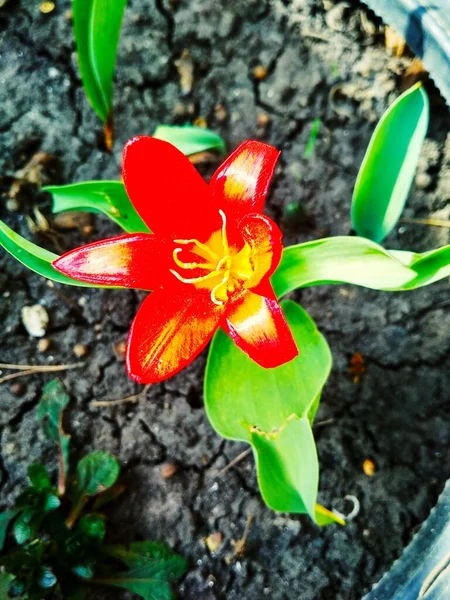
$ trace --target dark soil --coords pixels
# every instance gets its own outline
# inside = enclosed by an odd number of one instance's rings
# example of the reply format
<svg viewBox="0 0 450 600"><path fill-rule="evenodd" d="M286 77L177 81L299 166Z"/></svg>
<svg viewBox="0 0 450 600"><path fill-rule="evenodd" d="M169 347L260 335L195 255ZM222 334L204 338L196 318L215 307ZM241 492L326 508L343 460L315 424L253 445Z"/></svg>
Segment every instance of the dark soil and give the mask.
<svg viewBox="0 0 450 600"><path fill-rule="evenodd" d="M124 367L111 346L124 338L142 295L131 291L88 290L51 285L0 252L0 362L54 364L75 362L73 347L80 342L90 348L84 371L68 371L61 376L73 399L67 425L77 456L93 448L111 451L120 458L129 489L113 515L114 539L162 539L189 558L191 568L179 588L180 599L359 600L391 565L435 503L448 475L450 436L450 316L447 280L414 292L391 294L344 286L311 288L296 295L327 337L334 355L334 368L322 400L315 433L321 461L320 502L346 513L352 508L345 495L357 496L361 512L344 527L316 528L306 517L273 513L264 506L258 491L253 460L249 457L222 475L216 474L247 446L221 440L210 428L201 404L205 355L170 381L151 387L144 401L112 408L91 408L91 401L121 398L142 389L127 379ZM310 0L233 0L224 4L211 0L129 0L119 52L116 88L116 137L113 156L103 150L101 125L84 97L77 70L68 0L58 0L56 12L41 15L38 0L9 0L0 11L0 182L3 194L0 216L22 234L31 237L24 217L37 205L50 218L50 198L32 185L23 187L14 204L6 200L15 175L39 150L57 157L42 171L45 184L120 177L121 146L134 134L150 134L158 123L181 123L201 117L224 136L230 150L246 138L259 138L279 147L283 152L266 210L282 224L289 244L319 237L350 233L349 205L354 181L377 117L400 92L401 75L412 59L392 57L385 49L378 22L357 3ZM8 382L0 387L1 425L1 502L5 507L23 484L27 465L36 460L54 461L54 451L36 424L36 403L49 374L22 378L23 396L15 396ZM407 217L450 217L450 145L448 112L431 84L432 118L416 184L408 202ZM401 224L389 238L386 247L423 251L449 243L449 229ZM21 307L41 302L50 314L50 350L41 354L21 323ZM183 95L174 61L188 48L194 66L195 78L191 94ZM243 532L248 514L254 516L245 556L228 564L226 559ZM368 370L356 384L347 370L354 351L362 354ZM323 121L312 159L304 158L305 146L315 117ZM218 530L223 536L223 545L214 556L208 551L203 538ZM60 236L59 245L68 250L88 239L70 231ZM118 232L99 215L92 240ZM287 217L286 206L297 202L306 212L306 219ZM171 479L162 478L161 466L172 462L179 468ZM368 457L377 465L373 478L365 475L361 466ZM252 70L260 64L268 69L266 80L255 80ZM58 251L49 239L35 235L34 240ZM114 589L103 598L120 597ZM201 169L209 176L214 164Z"/></svg>

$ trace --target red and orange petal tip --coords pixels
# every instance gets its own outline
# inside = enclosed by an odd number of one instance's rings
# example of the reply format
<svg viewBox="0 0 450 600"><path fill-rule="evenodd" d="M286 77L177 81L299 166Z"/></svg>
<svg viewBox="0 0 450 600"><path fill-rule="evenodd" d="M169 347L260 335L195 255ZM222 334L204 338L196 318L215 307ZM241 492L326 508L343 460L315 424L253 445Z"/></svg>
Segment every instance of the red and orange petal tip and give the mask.
<svg viewBox="0 0 450 600"><path fill-rule="evenodd" d="M264 368L272 368L277 367L290 361L298 355L298 349L278 301L272 298L260 296L248 290L245 294L229 307L221 324L239 348L249 355L251 359Z"/></svg>
<svg viewBox="0 0 450 600"><path fill-rule="evenodd" d="M223 163L214 174L210 182L210 186L215 205L231 215L237 220L241 218L247 213L261 213L263 209L273 172L280 153L277 149L267 144L257 141L246 141L239 146Z"/></svg>
<svg viewBox="0 0 450 600"><path fill-rule="evenodd" d="M128 234L92 243L70 251L59 257L53 262L53 266L59 271L73 279L89 283L101 285L126 287L149 290L162 285L173 278L168 270L173 266L172 253L174 245L171 240L159 238L151 234L137 234Z"/></svg>

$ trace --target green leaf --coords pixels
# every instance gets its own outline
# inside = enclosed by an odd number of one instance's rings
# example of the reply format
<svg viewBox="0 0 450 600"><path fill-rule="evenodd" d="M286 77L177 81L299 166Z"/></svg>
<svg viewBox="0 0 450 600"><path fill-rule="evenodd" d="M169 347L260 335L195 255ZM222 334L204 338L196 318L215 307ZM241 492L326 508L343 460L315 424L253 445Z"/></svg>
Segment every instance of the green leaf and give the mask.
<svg viewBox="0 0 450 600"><path fill-rule="evenodd" d="M32 487L39 492L51 489L52 486L50 476L45 467L38 463L34 463L28 467L28 476L30 480Z"/></svg>
<svg viewBox="0 0 450 600"><path fill-rule="evenodd" d="M55 494L49 493L46 496L45 502L43 508L45 512L49 512L54 510L60 506L61 502L59 498Z"/></svg>
<svg viewBox="0 0 450 600"><path fill-rule="evenodd" d="M169 142L175 146L186 155L190 155L208 150L217 150L221 153L225 153L225 143L222 137L212 130L200 127L187 125L181 126L159 125L153 134L155 138Z"/></svg>
<svg viewBox="0 0 450 600"><path fill-rule="evenodd" d="M215 334L210 348L205 377L205 404L207 415L213 428L225 438L250 442L256 457L260 490L266 503L275 510L302 513L307 512L314 520L318 478L318 462L309 417L317 407L317 400L330 372L332 359L330 350L324 337L320 334L311 318L301 307L291 301L284 301L282 306L300 352L298 357L286 364L273 369L265 369L259 366L240 350L221 329Z"/></svg>
<svg viewBox="0 0 450 600"><path fill-rule="evenodd" d="M103 541L106 531L105 523L103 517L97 514L88 514L81 518L78 524L78 528L80 532L90 538L96 543L99 543Z"/></svg>
<svg viewBox="0 0 450 600"><path fill-rule="evenodd" d="M12 519L18 514L18 510L12 509L13 510L5 511L0 513L0 551L3 550L4 545L8 528ZM0 597L1 599L1 594Z"/></svg>
<svg viewBox="0 0 450 600"><path fill-rule="evenodd" d="M315 507L318 488L319 468L317 453L310 422L306 415L302 418L293 415L279 427L267 433L251 428L250 433L250 441L254 450L257 467L258 481L264 500L268 506L274 510L289 512L308 513L314 520L315 514Z"/></svg>
<svg viewBox="0 0 450 600"><path fill-rule="evenodd" d="M29 509L30 510L24 510L19 516L14 523L13 527L13 531L14 537L18 545L22 545L29 540L33 533L32 519L35 515L33 510Z"/></svg>
<svg viewBox="0 0 450 600"><path fill-rule="evenodd" d="M59 468L58 491L60 495L64 494L69 464L69 450L70 436L65 434L63 429L62 422L63 412L69 403L70 399L62 383L59 379L53 379L44 386L37 413L38 420L42 422L43 428L46 435L50 440L58 444L59 452Z"/></svg>
<svg viewBox="0 0 450 600"><path fill-rule="evenodd" d="M321 125L321 121L319 118L315 118L312 125L310 134L304 153L304 158L309 158L312 156L317 139L319 131Z"/></svg>
<svg viewBox="0 0 450 600"><path fill-rule="evenodd" d="M419 82L403 94L392 104L382 117L373 134L359 172L355 186L352 204L352 226L359 235L380 243L393 229L403 210L415 173L420 153L428 126L429 114L429 104L427 94Z"/></svg>
<svg viewBox="0 0 450 600"><path fill-rule="evenodd" d="M73 0L73 14L74 32L77 48L78 59L81 76L86 95L93 108L104 123L108 122L112 113L113 79L117 50L122 20L127 0Z"/></svg>
<svg viewBox="0 0 450 600"><path fill-rule="evenodd" d="M57 579L55 575L49 567L44 566L40 570L38 581L39 586L44 589L48 589L54 587L57 581Z"/></svg>
<svg viewBox="0 0 450 600"><path fill-rule="evenodd" d="M327 509L323 506L319 504L316 504L315 509L315 517L316 523L320 526L326 526L335 523L337 523L341 525L345 525L345 521L341 517L335 513Z"/></svg>
<svg viewBox="0 0 450 600"><path fill-rule="evenodd" d="M15 258L31 270L55 282L82 287L102 287L102 286L84 283L72 279L59 272L52 266L52 262L59 256L40 247L19 235L7 226L4 222L0 221L0 245Z"/></svg>
<svg viewBox="0 0 450 600"><path fill-rule="evenodd" d="M128 233L139 232L151 232L147 226L137 213L128 197L123 183L119 181L91 181L60 186L47 186L42 189L52 194L53 198L53 213L68 211L102 212Z"/></svg>
<svg viewBox="0 0 450 600"><path fill-rule="evenodd" d="M171 589L171 584L181 577L187 567L187 560L173 552L166 544L155 542L134 542L127 548L119 546L113 546L102 548L107 554L123 562L129 569L100 579L94 578L93 582L122 588L140 596L145 600L171 600L174 596Z"/></svg>
<svg viewBox="0 0 450 600"><path fill-rule="evenodd" d="M347 283L384 291L398 291L409 290L424 286L444 278L450 276L450 246L446 246L433 251L421 254L402 251L389 251L365 238L341 236L319 240L285 248L278 268L272 277L272 283L278 298L295 289L314 285Z"/></svg>
<svg viewBox="0 0 450 600"><path fill-rule="evenodd" d="M119 476L120 468L118 460L113 456L107 452L101 451L96 451L83 458L78 464L76 472L76 484L74 494L77 499L86 496L94 496L113 486Z"/></svg>
<svg viewBox="0 0 450 600"><path fill-rule="evenodd" d="M0 571L0 598L1 600L5 600L10 597L8 595L9 589L11 584L14 579L14 576L8 573Z"/></svg>

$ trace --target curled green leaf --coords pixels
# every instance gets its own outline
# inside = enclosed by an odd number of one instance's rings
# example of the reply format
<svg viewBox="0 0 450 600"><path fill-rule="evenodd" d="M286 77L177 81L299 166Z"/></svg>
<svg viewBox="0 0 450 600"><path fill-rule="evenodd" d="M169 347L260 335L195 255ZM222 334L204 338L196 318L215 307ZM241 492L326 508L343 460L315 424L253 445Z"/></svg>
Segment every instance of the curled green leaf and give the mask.
<svg viewBox="0 0 450 600"><path fill-rule="evenodd" d="M128 197L122 182L118 181L90 181L60 186L47 186L42 189L52 194L53 200L53 213L58 213L66 211L77 211L100 212L106 215L128 233L137 232L151 232L147 226L137 213Z"/></svg>
<svg viewBox="0 0 450 600"><path fill-rule="evenodd" d="M389 251L365 238L341 236L319 240L285 248L278 268L272 277L272 283L278 298L297 288L326 284L348 283L382 291L405 291L431 284L450 275L450 245L422 254L403 251Z"/></svg>
<svg viewBox="0 0 450 600"><path fill-rule="evenodd" d="M4 222L0 221L0 245L15 258L31 270L55 282L82 287L102 287L100 286L77 281L66 276L59 272L52 266L52 262L59 256L40 247L19 235L6 225Z"/></svg>
<svg viewBox="0 0 450 600"><path fill-rule="evenodd" d="M353 226L358 235L380 242L390 233L397 223L406 201L414 176L423 142L427 131L429 116L429 104L427 94L419 82L399 97L383 115L373 134L359 172L355 186L352 204L352 220Z"/></svg>
<svg viewBox="0 0 450 600"><path fill-rule="evenodd" d="M169 142L175 146L186 155L190 155L209 150L216 150L221 153L225 153L225 143L222 137L212 130L200 127L188 125L181 126L159 125L153 134L155 138Z"/></svg>

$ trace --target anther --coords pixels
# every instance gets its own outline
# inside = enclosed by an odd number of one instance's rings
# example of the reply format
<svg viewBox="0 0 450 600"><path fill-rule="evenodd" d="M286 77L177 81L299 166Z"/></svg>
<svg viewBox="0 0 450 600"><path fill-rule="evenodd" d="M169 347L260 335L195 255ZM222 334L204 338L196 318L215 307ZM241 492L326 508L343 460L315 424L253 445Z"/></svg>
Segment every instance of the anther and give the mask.
<svg viewBox="0 0 450 600"><path fill-rule="evenodd" d="M199 268L204 269L215 269L216 265L212 263L202 263L188 262L184 262L179 259L177 255L184 250L181 248L176 248L173 252L173 259L176 264L180 267L186 270Z"/></svg>

